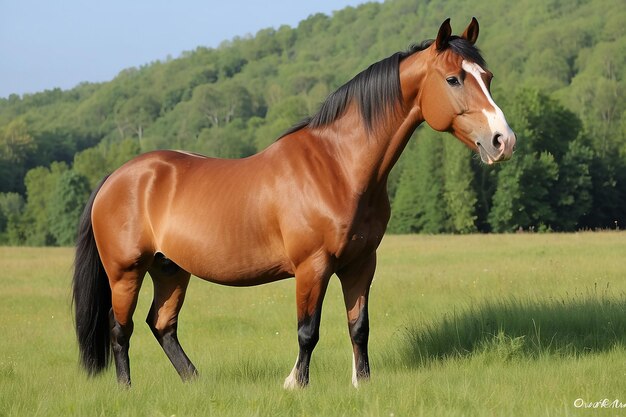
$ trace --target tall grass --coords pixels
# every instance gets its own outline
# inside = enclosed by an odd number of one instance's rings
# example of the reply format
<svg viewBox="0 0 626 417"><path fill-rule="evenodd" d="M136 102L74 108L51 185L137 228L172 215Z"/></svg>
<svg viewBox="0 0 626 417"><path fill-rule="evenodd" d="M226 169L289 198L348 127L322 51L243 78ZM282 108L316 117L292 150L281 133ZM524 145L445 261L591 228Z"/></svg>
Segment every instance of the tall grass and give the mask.
<svg viewBox="0 0 626 417"><path fill-rule="evenodd" d="M434 321L418 324L413 322L405 329L402 361L413 366L427 366L434 361L444 361L450 358L489 354L505 359L523 356L535 358L545 355L572 357L626 347L626 294L622 293L618 296L610 295L607 287L601 294L596 287L588 292L559 298L551 298L543 300L519 299L512 295L503 300L487 300L460 308Z"/></svg>

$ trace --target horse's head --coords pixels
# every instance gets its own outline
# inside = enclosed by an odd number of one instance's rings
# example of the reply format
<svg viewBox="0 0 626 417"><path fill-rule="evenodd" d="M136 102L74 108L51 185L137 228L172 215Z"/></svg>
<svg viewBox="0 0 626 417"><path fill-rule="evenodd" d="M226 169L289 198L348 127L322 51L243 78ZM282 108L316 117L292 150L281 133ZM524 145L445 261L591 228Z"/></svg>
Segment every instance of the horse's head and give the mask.
<svg viewBox="0 0 626 417"><path fill-rule="evenodd" d="M474 17L469 25L460 37L451 35L450 19L445 20L440 28L436 39L425 52L431 55L426 70L418 100L424 119L434 130L450 132L472 149L479 152L483 162L490 164L510 159L517 139L508 124L503 113L493 100L490 93L490 83L493 76L485 67L485 63L474 45L478 36L479 28L477 21Z"/></svg>

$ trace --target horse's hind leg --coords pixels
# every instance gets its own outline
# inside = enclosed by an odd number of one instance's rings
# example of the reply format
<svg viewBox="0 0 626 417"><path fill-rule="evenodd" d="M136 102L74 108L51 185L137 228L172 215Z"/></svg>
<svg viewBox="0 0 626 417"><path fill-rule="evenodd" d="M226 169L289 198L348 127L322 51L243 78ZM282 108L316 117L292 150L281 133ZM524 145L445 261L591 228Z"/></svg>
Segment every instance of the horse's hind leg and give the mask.
<svg viewBox="0 0 626 417"><path fill-rule="evenodd" d="M111 339L111 343L116 367L117 379L120 384L130 386L131 381L130 376L130 369L128 352L130 339L133 332L134 326L132 316L136 307L139 292L146 270L142 262L137 262L133 267L125 269L105 265L111 286L112 306L109 317Z"/></svg>
<svg viewBox="0 0 626 417"><path fill-rule="evenodd" d="M182 307L187 287L190 277L190 273L182 269L162 255L158 254L149 270L154 284L154 297L152 305L146 320L151 330L183 381L190 380L198 374L196 369L183 350L177 338L177 325L179 312Z"/></svg>

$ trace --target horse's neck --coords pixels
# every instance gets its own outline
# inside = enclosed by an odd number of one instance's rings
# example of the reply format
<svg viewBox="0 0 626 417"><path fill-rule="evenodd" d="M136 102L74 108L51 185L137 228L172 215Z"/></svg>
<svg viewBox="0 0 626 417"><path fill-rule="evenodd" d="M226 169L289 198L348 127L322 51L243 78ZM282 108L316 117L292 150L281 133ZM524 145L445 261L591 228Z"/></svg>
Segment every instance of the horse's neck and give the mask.
<svg viewBox="0 0 626 417"><path fill-rule="evenodd" d="M405 148L411 136L417 127L423 120L420 113L417 108L411 108L403 114L402 118L397 123L393 130L384 138L379 141L383 144L381 162L376 175L379 180L386 180L389 173Z"/></svg>
<svg viewBox="0 0 626 417"><path fill-rule="evenodd" d="M327 127L322 135L327 136L325 139L331 142L334 148L333 152L350 181L356 193L361 194L372 187L385 187L389 173L397 161L416 127L422 122L421 113L414 108L399 108L397 113L381 126L373 126L370 132L365 127L357 110L350 110L330 128Z"/></svg>
<svg viewBox="0 0 626 417"><path fill-rule="evenodd" d="M386 187L388 175L400 156L415 129L424 119L419 105L421 86L426 74L426 65L423 53L419 52L401 61L399 71L402 98L395 111L389 111L382 120L375 121L371 129L367 128L358 108L353 102L341 117L329 125L313 129L313 135L318 137L329 148L329 153L334 156L356 194L360 195L373 188Z"/></svg>
<svg viewBox="0 0 626 417"><path fill-rule="evenodd" d="M363 160L374 168L371 173L371 180L375 183L385 185L389 174L404 149L414 131L424 120L419 102L420 100L421 86L425 78L427 56L421 51L408 57L400 63L399 74L402 93L402 102L398 106L397 111L392 113L391 117L387 119L380 129L374 128L369 137L362 137L363 144L361 148L364 155Z"/></svg>

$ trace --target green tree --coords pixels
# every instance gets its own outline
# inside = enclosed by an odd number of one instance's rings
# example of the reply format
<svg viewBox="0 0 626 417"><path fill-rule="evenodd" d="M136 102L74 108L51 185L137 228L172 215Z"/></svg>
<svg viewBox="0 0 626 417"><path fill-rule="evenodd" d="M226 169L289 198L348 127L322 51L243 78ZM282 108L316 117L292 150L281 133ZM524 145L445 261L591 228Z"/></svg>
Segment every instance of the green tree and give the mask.
<svg viewBox="0 0 626 417"><path fill-rule="evenodd" d="M590 164L591 180L591 198L593 202L592 208L581 217L579 224L579 228L584 228L595 229L599 228L606 229L612 229L616 228L624 229L626 224L626 190L626 161L620 159L615 155L608 157L602 157L596 154Z"/></svg>
<svg viewBox="0 0 626 417"><path fill-rule="evenodd" d="M19 240L20 244L25 244L37 246L52 245L57 243L54 236L50 230L50 222L48 206L54 195L58 181L62 174L69 170L65 163L52 163L50 168L40 167L29 170L26 175L25 180L27 199L26 205L22 216L14 222L9 222L9 228L11 228L15 240Z"/></svg>
<svg viewBox="0 0 626 417"><path fill-rule="evenodd" d="M510 162L502 167L498 174L497 189L493 197L493 205L488 217L492 230L498 232L508 232L521 230L540 230L552 225L556 216L551 203L550 195L558 178L558 166L550 153L544 152L537 154L517 155L515 160Z"/></svg>
<svg viewBox="0 0 626 417"><path fill-rule="evenodd" d="M30 153L36 150L36 145L31 134L29 132L29 128L24 117L13 119L0 133L0 159L18 164L24 162Z"/></svg>
<svg viewBox="0 0 626 417"><path fill-rule="evenodd" d="M571 231L575 230L582 217L592 209L592 184L591 165L594 157L592 149L584 144L582 140L577 140L570 143L568 151L563 158L559 167L559 175L554 194L554 206L556 214L553 225L557 230Z"/></svg>
<svg viewBox="0 0 626 417"><path fill-rule="evenodd" d="M102 151L106 160L107 171L102 174L103 176L112 172L131 159L137 156L141 151L138 141L134 139L127 139L120 141L111 143L109 146L103 146Z"/></svg>
<svg viewBox="0 0 626 417"><path fill-rule="evenodd" d="M16 244L20 242L13 241L8 231L10 224L17 222L24 208L24 199L19 193L0 193L0 244L10 243L11 244Z"/></svg>
<svg viewBox="0 0 626 417"><path fill-rule="evenodd" d="M443 145L441 135L427 128L423 128L418 131L416 143L408 145L407 163L401 175L393 205L390 231L397 233L440 233L446 230L447 222L444 194L444 174L441 161L443 157Z"/></svg>
<svg viewBox="0 0 626 417"><path fill-rule="evenodd" d="M419 172L418 165L414 162L417 155L416 140L411 140L404 151L403 157L407 162L403 166L399 178L392 205L392 210L388 230L392 233L398 233L402 234L411 233L415 233L419 231L419 220L420 214L418 209L420 201L417 191L417 185L419 181Z"/></svg>
<svg viewBox="0 0 626 417"><path fill-rule="evenodd" d="M518 138L517 148L519 153L540 152L546 151L553 155L556 160L560 161L567 151L570 143L577 138L582 129L581 121L574 113L567 109L557 100L535 89L521 89L514 95L512 100L505 101L507 119L513 128Z"/></svg>
<svg viewBox="0 0 626 417"><path fill-rule="evenodd" d="M22 179L25 173L25 166L27 159L36 151L37 146L32 136L29 131L29 127L24 117L20 117L11 121L4 129L0 129L0 192L23 192Z"/></svg>
<svg viewBox="0 0 626 417"><path fill-rule="evenodd" d="M308 115L308 107L305 99L300 96L292 96L281 101L270 108L265 119L266 121L265 125L259 127L255 134L254 142L258 150L262 150L273 142L290 127Z"/></svg>
<svg viewBox="0 0 626 417"><path fill-rule="evenodd" d="M626 35L622 34L618 39L599 42L592 48L587 48L580 54L577 63L584 70L579 72L573 79L570 87L563 94L585 123L585 128L592 140L593 148L604 157L620 148L625 138L618 134L620 123L620 119L626 109L626 93L624 85L626 78ZM623 16L623 12L616 15Z"/></svg>
<svg viewBox="0 0 626 417"><path fill-rule="evenodd" d="M220 87L210 84L198 86L194 91L193 100L193 104L196 110L200 112L205 119L205 127L219 127L229 123L236 118L248 118L254 115L254 108L252 96L246 88L238 84L230 83Z"/></svg>
<svg viewBox="0 0 626 417"><path fill-rule="evenodd" d="M444 146L443 162L444 180L444 191L443 195L449 223L448 227L449 231L456 233L470 233L476 231L476 210L477 196L472 184L473 180L473 174L471 166L471 152L466 147L449 137L442 138Z"/></svg>
<svg viewBox="0 0 626 417"><path fill-rule="evenodd" d="M442 163L443 153L443 146L442 137L439 133L429 129L425 129L424 135L419 136L418 145L418 153L416 161L419 167L417 192L420 199L420 216L418 226L420 233L440 233L446 231L448 221L444 197L444 176Z"/></svg>
<svg viewBox="0 0 626 417"><path fill-rule="evenodd" d="M228 42L224 42L220 47L220 53L217 57L219 71L220 73L220 78L231 78L242 71L247 62L247 60L242 56L242 52L239 48L233 47L234 45Z"/></svg>
<svg viewBox="0 0 626 417"><path fill-rule="evenodd" d="M517 151L513 159L498 170L496 186L488 221L493 231L503 232L524 229L556 228L571 227L571 217L581 217L576 212L560 213L560 210L566 210L574 204L571 200L574 196L584 197L585 182L584 175L579 172L571 172L574 161L581 162L589 156L586 150L577 145L572 145L581 132L581 123L575 114L565 108L557 101L535 90L524 89L519 91L507 108L509 121L517 135ZM559 164L565 160L565 178L560 175ZM577 187L579 179L582 185ZM582 208L587 203L582 202Z"/></svg>
<svg viewBox="0 0 626 417"><path fill-rule="evenodd" d="M141 144L145 130L158 116L160 111L161 105L156 98L149 94L134 96L120 103L115 113L115 120L121 139L125 139L128 134L137 137Z"/></svg>
<svg viewBox="0 0 626 417"><path fill-rule="evenodd" d="M221 128L204 129L198 140L204 144L201 149L201 152L209 156L224 158L240 158L252 155L257 151L252 142L252 138L250 132L245 127L246 123L242 119L238 119Z"/></svg>
<svg viewBox="0 0 626 417"><path fill-rule="evenodd" d="M86 177L80 175L73 170L69 170L62 173L57 180L56 186L50 200L48 207L48 219L50 225L49 229L57 244L66 246L71 245L75 242L77 230L77 225L85 204L89 197L91 188L89 182Z"/></svg>
<svg viewBox="0 0 626 417"><path fill-rule="evenodd" d="M87 178L91 188L95 187L109 171L109 167L106 159L101 150L97 147L94 147L75 154L73 165L73 170L77 173Z"/></svg>

